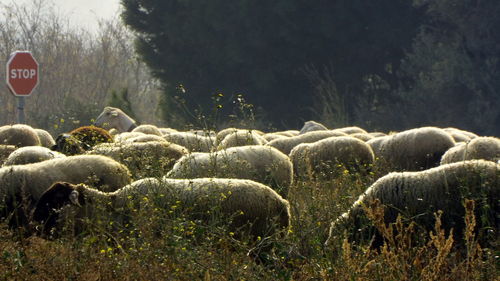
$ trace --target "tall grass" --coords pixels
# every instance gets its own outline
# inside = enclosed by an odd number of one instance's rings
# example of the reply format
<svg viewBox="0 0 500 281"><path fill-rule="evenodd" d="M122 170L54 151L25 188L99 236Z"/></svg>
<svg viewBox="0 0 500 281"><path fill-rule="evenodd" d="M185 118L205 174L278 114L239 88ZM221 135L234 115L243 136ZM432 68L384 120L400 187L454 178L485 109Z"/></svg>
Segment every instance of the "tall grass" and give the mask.
<svg viewBox="0 0 500 281"><path fill-rule="evenodd" d="M291 226L282 232L265 237L254 237L237 232L230 227L231 217L217 215L215 211L209 220L200 220L190 214L189 208L183 208L182 202L153 198L140 198L140 204L130 206L125 220L117 220L107 206L94 210L91 218L69 217L63 228L54 233L53 239L44 239L37 236L26 237L8 228L6 221L0 222L0 280L287 280L500 280L500 271L498 239L487 248L481 248L475 236L475 222L480 219L474 216L474 201L465 201L466 214L464 220L466 227L462 241L455 241L452 234L445 232L441 225L441 214L436 214L436 222L433 232L424 231L416 224L399 219L392 225L383 224L383 208L375 203L366 209L372 222L381 234L385 242L379 249L372 249L368 241L350 242L348 233L341 229L337 230L328 246L324 245L331 223L349 208L362 192L378 178L390 171L389 167L378 159L368 173L351 171L345 169L333 178L318 177L296 180L290 187L287 195L291 208ZM161 164L151 164L148 169L159 169L156 174L160 176L166 173L160 170ZM203 123L217 124L217 114L213 120L199 120ZM138 157L157 157L146 154Z"/></svg>
<svg viewBox="0 0 500 281"><path fill-rule="evenodd" d="M23 237L8 229L5 222L0 223L0 280L250 280L499 280L498 248L481 249L474 236L474 203L469 201L465 202L466 214L465 247L454 247L457 243L450 234L443 232L438 213L434 232L420 234L416 241L417 226L399 221L388 227L382 221L381 208L376 206L370 210L370 217L386 239L386 243L379 250L370 249L369 245L355 244L348 241L346 234L337 235L327 248L323 245L327 237L330 222L344 212L364 189L374 181L377 175L360 177L356 174L346 173L335 179L328 181L298 181L291 187L288 196L292 212L292 223L285 236L278 234L266 237L237 236L227 225L228 217L215 217L207 223L194 219L176 202L161 208L145 197L140 208L135 208L127 221L122 223L115 221L108 210L99 210L83 224L79 222L68 222L57 239L48 240L35 236ZM76 235L74 225L81 226Z"/></svg>

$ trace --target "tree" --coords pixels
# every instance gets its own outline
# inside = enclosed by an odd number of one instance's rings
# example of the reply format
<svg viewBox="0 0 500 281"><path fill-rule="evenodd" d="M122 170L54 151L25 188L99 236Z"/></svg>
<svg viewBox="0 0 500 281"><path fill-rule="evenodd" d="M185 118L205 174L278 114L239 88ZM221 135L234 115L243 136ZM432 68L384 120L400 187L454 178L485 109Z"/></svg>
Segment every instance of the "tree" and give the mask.
<svg viewBox="0 0 500 281"><path fill-rule="evenodd" d="M398 68L405 46L409 46L416 30L420 16L409 1L401 0L320 0L316 1L294 0L232 0L197 1L193 0L122 0L124 22L136 32L136 48L141 57L151 69L154 76L164 84L166 105L180 95L179 88L187 90L183 97L191 108L209 109L213 95L219 92L229 95L243 94L257 109L262 108L278 126L295 127L314 115L310 110L314 99L313 91L314 87L303 71L306 66L312 66L322 71L323 66L334 65L331 70L339 91L357 95L363 94L363 80L368 75L376 74L389 83L396 83L393 70ZM353 116L357 106L355 99L348 95L347 111ZM169 112L174 108L166 106Z"/></svg>
<svg viewBox="0 0 500 281"><path fill-rule="evenodd" d="M403 64L401 77L408 80L400 92L405 108L406 126L424 125L453 126L463 128L484 135L500 135L500 78L500 33L496 32L500 24L500 2L494 0L468 1L444 0L442 1L415 1L417 5L425 8L427 20L416 38L412 48Z"/></svg>
<svg viewBox="0 0 500 281"><path fill-rule="evenodd" d="M57 12L52 1L33 0L26 5L16 4L0 4L0 56L7 59L14 50L31 50L40 65L40 83L34 93L26 99L26 120L29 125L45 129L57 134L91 122L102 110L108 100L112 89L128 88L129 98L135 112L141 120L152 122L155 118L150 109L157 104L158 97L155 80L150 77L147 67L135 57L132 35L119 20L113 19L100 21L100 26L95 34L83 29L70 28L69 21ZM0 116L0 124L16 123L16 100L8 91L6 87L0 87L0 103L2 110ZM0 77L5 77L5 67L0 67Z"/></svg>
<svg viewBox="0 0 500 281"><path fill-rule="evenodd" d="M108 104L113 107L119 108L129 116L133 118L136 118L131 103L129 99L129 93L127 88L124 88L119 91L113 90L111 92L111 96L109 101Z"/></svg>

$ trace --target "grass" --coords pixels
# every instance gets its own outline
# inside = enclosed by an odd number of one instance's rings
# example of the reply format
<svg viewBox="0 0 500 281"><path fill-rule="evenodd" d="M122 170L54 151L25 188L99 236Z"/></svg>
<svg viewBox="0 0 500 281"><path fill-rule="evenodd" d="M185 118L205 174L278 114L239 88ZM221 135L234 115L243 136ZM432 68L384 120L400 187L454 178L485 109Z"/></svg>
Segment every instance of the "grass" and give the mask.
<svg viewBox="0 0 500 281"><path fill-rule="evenodd" d="M458 242L441 228L440 214L437 214L435 229L429 233L420 231L418 225L400 220L389 226L382 223L382 208L376 204L367 210L373 223L384 237L386 242L380 249L371 249L368 243L353 243L348 240L349 235L340 229L325 248L324 243L328 236L330 223L346 211L362 192L378 178L389 171L389 166L379 163L367 174L343 169L333 177L311 177L295 182L289 189L287 197L290 203L292 216L290 228L267 237L251 237L235 233L227 224L232 218L215 216L207 222L196 220L176 202L160 208L153 203L157 200L144 199L141 203L141 208L131 208L132 212L126 221L115 221L108 210L98 210L91 219L85 221L79 234L75 235L73 222L69 220L57 239L48 240L35 236L26 237L8 228L5 221L0 222L0 280L247 280L489 280L500 280L500 250L497 243L490 248L480 248L473 231L477 219L474 215L474 201L465 201L466 215L465 247L458 247ZM241 114L251 121L255 120L251 107L246 107L243 98L239 96L238 103ZM202 120L206 128L216 128L215 123ZM223 107L219 103L223 96L219 95L216 100L215 111ZM152 164L148 169L160 168L159 164ZM158 170L158 175L165 174Z"/></svg>
<svg viewBox="0 0 500 281"><path fill-rule="evenodd" d="M476 219L473 212L473 202L466 202L467 215L465 219L468 226L465 237L466 248L457 248L452 236L444 234L438 218L434 231L416 239L417 226L399 221L390 227L382 223L380 208L371 208L371 218L387 239L387 243L379 250L370 249L368 245L349 243L346 234L337 235L328 247L324 247L330 222L344 212L364 189L374 181L376 176L376 171L369 176L346 173L330 181L297 181L290 189L288 199L291 205L292 224L284 238L278 234L254 239L244 236L237 239L225 222L228 218L219 217L205 224L193 219L174 205L160 209L153 204L134 209L129 221L120 225L103 211L88 221L82 233L75 236L71 226L56 239L46 240L36 236L23 237L8 229L6 222L0 223L0 280L341 280L499 280L498 249L482 249L476 241L472 230ZM269 244L275 245L271 250L265 250Z"/></svg>

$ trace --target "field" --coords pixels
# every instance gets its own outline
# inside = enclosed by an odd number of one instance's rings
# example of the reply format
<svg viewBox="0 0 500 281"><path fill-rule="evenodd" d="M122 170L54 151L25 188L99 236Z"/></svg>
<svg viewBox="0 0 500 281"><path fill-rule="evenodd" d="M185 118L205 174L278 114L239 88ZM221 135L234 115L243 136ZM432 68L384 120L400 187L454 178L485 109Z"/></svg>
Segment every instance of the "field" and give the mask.
<svg viewBox="0 0 500 281"><path fill-rule="evenodd" d="M183 202L175 202L167 208L159 208L151 198L144 198L140 208L134 209L128 224L118 225L109 218L105 210L99 210L92 220L85 222L85 228L76 235L71 220L56 239L48 240L35 236L27 236L18 231L9 229L6 222L0 223L0 280L499 280L499 247L482 249L476 241L472 231L476 219L472 211L474 205L472 201L466 204L468 230L461 246L449 235L440 229L439 219L434 232L422 234L417 225L400 222L388 228L381 222L380 213L381 207L374 206L371 210L374 223L388 238L385 245L378 249L371 249L368 242L355 244L348 241L346 233L339 230L331 244L325 247L330 222L343 213L374 180L385 173L382 168L376 168L367 176L345 170L334 180L324 181L296 181L289 191L288 199L291 205L292 223L290 230L270 236L253 238L232 232L227 226L228 217L214 217L208 224L194 220L178 208ZM398 233L392 239L391 232Z"/></svg>

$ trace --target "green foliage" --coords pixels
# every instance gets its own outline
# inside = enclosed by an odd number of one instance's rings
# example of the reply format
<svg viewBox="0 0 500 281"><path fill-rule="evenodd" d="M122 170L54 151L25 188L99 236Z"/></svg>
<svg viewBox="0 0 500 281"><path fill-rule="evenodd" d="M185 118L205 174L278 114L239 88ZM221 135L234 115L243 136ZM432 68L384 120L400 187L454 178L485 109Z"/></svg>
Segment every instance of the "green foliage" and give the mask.
<svg viewBox="0 0 500 281"><path fill-rule="evenodd" d="M498 13L500 9L500 2L494 0L480 1L464 1L447 0L443 1L414 1L426 9L427 21L414 41L413 47L403 64L401 77L402 81L406 81L400 94L406 115L405 126L434 125L459 127L485 135L500 135L500 94L499 68L500 36L496 29L500 24Z"/></svg>
<svg viewBox="0 0 500 281"><path fill-rule="evenodd" d="M175 89L181 87L186 90L183 96L188 107L200 109L205 113L210 110L210 99L216 93L221 92L231 95L241 93L259 110L263 110L278 127L297 127L314 114L309 110L314 100L313 87L302 70L310 64L321 69L326 65L334 65L332 72L340 92L350 93L346 98L348 114L352 115L358 106L356 96L361 96L364 76L376 74L391 82L395 79L394 72L386 69L397 69L405 47L409 45L416 31L419 15L409 1L397 0L371 1L361 0L313 1L293 0L265 1L261 0L217 1L155 0L121 0L124 7L122 16L126 24L137 33L136 47L139 54L151 69L154 76L164 83L166 100L173 100L180 93ZM168 111L175 110L175 105L170 101Z"/></svg>

